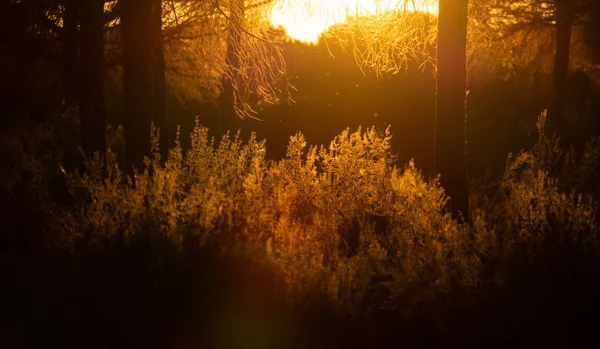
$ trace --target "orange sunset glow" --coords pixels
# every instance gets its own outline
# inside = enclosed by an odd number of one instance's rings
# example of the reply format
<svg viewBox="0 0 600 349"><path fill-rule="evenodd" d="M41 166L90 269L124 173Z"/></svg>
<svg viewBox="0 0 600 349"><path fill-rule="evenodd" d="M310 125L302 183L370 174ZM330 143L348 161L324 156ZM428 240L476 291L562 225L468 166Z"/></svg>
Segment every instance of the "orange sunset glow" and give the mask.
<svg viewBox="0 0 600 349"><path fill-rule="evenodd" d="M313 0L294 2L286 2L274 8L271 17L272 24L276 26L282 26L291 38L307 43L316 43L321 33L336 24L343 23L348 18L357 16L374 15L389 11L421 11L436 14L438 10L437 0L411 0L407 1L397 0L333 0L329 1Z"/></svg>
<svg viewBox="0 0 600 349"><path fill-rule="evenodd" d="M5 348L282 349L460 348L579 348L598 341L600 295L600 0L0 0L0 268L4 293L0 325L0 344Z"/></svg>

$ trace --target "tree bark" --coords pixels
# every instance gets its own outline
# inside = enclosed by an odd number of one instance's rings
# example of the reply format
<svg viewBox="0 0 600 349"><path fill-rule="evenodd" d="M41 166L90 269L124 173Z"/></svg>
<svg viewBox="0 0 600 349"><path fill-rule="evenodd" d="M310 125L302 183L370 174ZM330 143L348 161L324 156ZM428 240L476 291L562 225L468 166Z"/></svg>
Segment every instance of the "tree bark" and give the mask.
<svg viewBox="0 0 600 349"><path fill-rule="evenodd" d="M125 113L124 128L126 147L126 160L128 171L132 166L141 169L143 165L143 156L150 156L150 123L152 111L152 76L151 63L152 53L149 33L151 18L151 9L149 0L121 0L121 23L123 54L123 81Z"/></svg>
<svg viewBox="0 0 600 349"><path fill-rule="evenodd" d="M161 156L165 161L168 150L168 133L164 51L162 37L162 2L158 0L121 0L121 29L123 44L123 89L125 100L125 150L128 169L134 168L142 169L144 156L150 156L150 128L151 120L160 130Z"/></svg>
<svg viewBox="0 0 600 349"><path fill-rule="evenodd" d="M573 13L571 0L556 0L556 25L555 30L556 48L554 60L553 83L553 105L549 115L548 126L550 134L558 132L563 129L564 114L566 110L566 89L569 66L570 48L571 36L573 20Z"/></svg>
<svg viewBox="0 0 600 349"><path fill-rule="evenodd" d="M106 115L105 106L104 83L104 0L87 0L81 2L81 44L80 77L81 81L80 112L81 142L85 155L91 155L95 152L106 153Z"/></svg>
<svg viewBox="0 0 600 349"><path fill-rule="evenodd" d="M78 40L79 8L79 0L66 0L63 18L62 37L62 52L63 74L63 85L65 100L68 105L73 104L77 101L78 97L77 93L78 89Z"/></svg>
<svg viewBox="0 0 600 349"><path fill-rule="evenodd" d="M155 126L159 128L160 132L159 137L161 156L163 160L167 160L169 147L171 146L170 141L170 131L168 122L167 107L167 92L165 70L165 65L164 45L162 27L162 2L159 0L153 0L152 31L152 39L153 46L152 50L153 54L153 90L154 112L153 119Z"/></svg>
<svg viewBox="0 0 600 349"><path fill-rule="evenodd" d="M150 156L150 130L151 120L160 130L161 153L166 160L168 144L168 128L166 108L166 91L164 49L162 39L162 2L158 0L121 0L121 25L123 48L123 81L125 105L125 122L124 122L126 157L128 169L134 168L142 169L144 156Z"/></svg>
<svg viewBox="0 0 600 349"><path fill-rule="evenodd" d="M466 44L468 9L468 0L439 0L439 11L437 61L437 83L435 141L435 164L436 172L441 174L441 183L450 199L449 207L454 216L458 218L462 215L465 220L469 220L469 206L467 182L466 139Z"/></svg>

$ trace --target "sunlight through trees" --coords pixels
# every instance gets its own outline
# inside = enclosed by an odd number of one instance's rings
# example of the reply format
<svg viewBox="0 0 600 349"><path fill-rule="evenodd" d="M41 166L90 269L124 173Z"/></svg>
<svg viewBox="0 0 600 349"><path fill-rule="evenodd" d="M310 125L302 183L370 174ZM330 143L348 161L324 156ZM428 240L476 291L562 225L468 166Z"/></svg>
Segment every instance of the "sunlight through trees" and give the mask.
<svg viewBox="0 0 600 349"><path fill-rule="evenodd" d="M491 348L572 346L597 340L596 323L587 316L600 310L600 1L588 0L221 0L0 0L0 256L6 304L3 310L2 345L12 348L204 348L251 347L298 348L477 347Z"/></svg>

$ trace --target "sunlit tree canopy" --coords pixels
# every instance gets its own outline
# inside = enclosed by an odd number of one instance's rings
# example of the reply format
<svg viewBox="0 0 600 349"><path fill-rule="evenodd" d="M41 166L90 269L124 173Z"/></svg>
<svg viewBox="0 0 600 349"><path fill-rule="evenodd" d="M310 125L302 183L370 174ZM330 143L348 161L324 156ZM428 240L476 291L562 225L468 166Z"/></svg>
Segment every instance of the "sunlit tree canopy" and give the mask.
<svg viewBox="0 0 600 349"><path fill-rule="evenodd" d="M291 38L307 43L315 43L321 38L332 41L352 51L358 65L364 72L371 71L380 76L398 73L409 59L420 63L433 62L431 47L435 40L436 27L435 22L438 7L437 0L386 0L382 1L362 0L317 1L309 0L282 0L279 5L274 7L271 16L272 25L282 26Z"/></svg>
<svg viewBox="0 0 600 349"><path fill-rule="evenodd" d="M238 116L243 117L256 115L254 109L260 103L274 104L288 98L283 59L281 55L281 49L268 22L268 15L275 1L253 1L233 0L212 2L183 0L167 6L165 10L168 14L165 25L167 37L171 39L168 48L173 54L168 66L171 73L170 77L182 84L183 91L199 91L201 95L211 98L219 95L225 78L233 84L235 109ZM230 62L233 54L236 63Z"/></svg>
<svg viewBox="0 0 600 349"><path fill-rule="evenodd" d="M436 1L426 0L407 1L389 0L346 0L324 1L313 0L295 1L283 1L274 8L270 18L274 26L281 26L285 28L288 35L293 38L308 43L316 43L320 35L333 25L349 21L358 16L368 16L379 15L392 11L419 11L433 13L437 13L437 6Z"/></svg>

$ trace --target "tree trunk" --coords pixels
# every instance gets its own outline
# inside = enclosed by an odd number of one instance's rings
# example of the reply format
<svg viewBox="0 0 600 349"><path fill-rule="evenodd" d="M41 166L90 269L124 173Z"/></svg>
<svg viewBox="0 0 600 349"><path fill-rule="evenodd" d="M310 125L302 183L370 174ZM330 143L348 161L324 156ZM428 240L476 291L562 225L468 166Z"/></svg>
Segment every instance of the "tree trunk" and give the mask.
<svg viewBox="0 0 600 349"><path fill-rule="evenodd" d="M550 134L558 132L563 129L564 114L566 110L566 92L567 78L569 67L570 46L573 16L572 5L571 0L556 0L556 26L555 30L556 40L556 48L554 60L553 85L553 105L549 115L548 126Z"/></svg>
<svg viewBox="0 0 600 349"><path fill-rule="evenodd" d="M160 0L121 0L121 25L123 48L123 81L125 105L125 122L124 122L126 157L128 169L136 168L142 169L144 156L150 156L150 126L152 120L161 130L162 147L167 147L167 142L162 135L168 136L168 132L166 120L166 91L164 73L164 56L162 40L162 25L161 20L162 13Z"/></svg>
<svg viewBox="0 0 600 349"><path fill-rule="evenodd" d="M74 104L77 100L78 80L78 35L79 13L79 0L65 0L65 11L63 16L62 39L62 52L63 74L63 84L65 100L68 105Z"/></svg>
<svg viewBox="0 0 600 349"><path fill-rule="evenodd" d="M81 47L80 76L81 80L80 113L81 141L83 149L86 155L91 155L95 152L106 153L106 120L104 86L104 0L87 0L81 2Z"/></svg>
<svg viewBox="0 0 600 349"><path fill-rule="evenodd" d="M165 66L164 45L162 33L162 4L160 0L155 0L153 6L152 24L153 62L153 89L154 113L153 117L154 125L160 129L160 134L159 138L161 155L162 160L166 160L168 156L168 150L170 146L170 132L167 113L167 94L165 71Z"/></svg>
<svg viewBox="0 0 600 349"><path fill-rule="evenodd" d="M466 142L466 43L468 8L468 0L440 0L439 7L438 41L437 58L437 88L435 138L435 162L436 172L441 174L441 183L450 199L449 208L456 218L462 216L469 221L469 209L467 179Z"/></svg>

